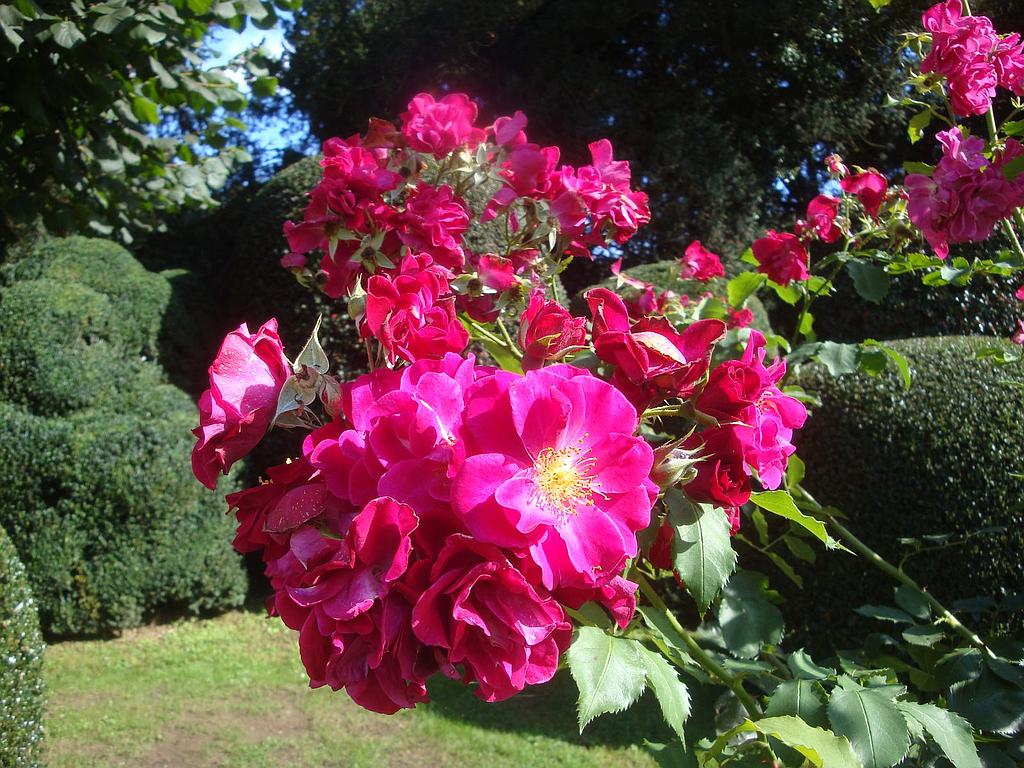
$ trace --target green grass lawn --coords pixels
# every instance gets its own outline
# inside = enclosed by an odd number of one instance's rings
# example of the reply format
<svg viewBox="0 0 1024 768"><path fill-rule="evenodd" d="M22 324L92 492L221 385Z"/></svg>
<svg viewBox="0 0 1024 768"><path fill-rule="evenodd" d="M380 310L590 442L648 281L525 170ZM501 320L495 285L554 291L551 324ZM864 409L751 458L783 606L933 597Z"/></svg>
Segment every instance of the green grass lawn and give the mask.
<svg viewBox="0 0 1024 768"><path fill-rule="evenodd" d="M563 672L551 683L499 704L480 703L466 687L440 678L431 688L432 702L390 718L363 711L343 693L308 689L292 631L258 613L238 612L207 620L186 621L136 630L114 640L63 642L47 648L46 675L49 692L46 756L49 766L264 766L301 767L464 766L543 768L551 766L655 766L640 744L644 738L667 739L657 708L647 694L628 714L601 717L581 738L575 725L575 685Z"/></svg>

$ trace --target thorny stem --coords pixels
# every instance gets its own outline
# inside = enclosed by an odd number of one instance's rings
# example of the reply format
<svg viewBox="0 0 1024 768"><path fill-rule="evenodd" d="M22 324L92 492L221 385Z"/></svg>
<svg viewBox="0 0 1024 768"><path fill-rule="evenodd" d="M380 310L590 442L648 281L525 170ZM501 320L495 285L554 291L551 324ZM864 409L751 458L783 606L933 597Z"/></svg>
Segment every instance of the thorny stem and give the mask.
<svg viewBox="0 0 1024 768"><path fill-rule="evenodd" d="M963 624L939 601L907 574L887 561L839 522L829 511L818 502L801 486L797 486L802 497L798 502L804 500L810 509L823 517L844 542L875 566L895 580L921 594L931 607L941 618L949 626L968 643L994 659L995 654L977 634Z"/></svg>
<svg viewBox="0 0 1024 768"><path fill-rule="evenodd" d="M634 576L638 581L641 591L651 604L665 615L671 625L684 641L691 656L705 672L719 680L735 694L752 720L759 720L762 715L754 699L742 686L742 682L731 674L720 664L710 657L691 635L679 622L643 574L635 572Z"/></svg>

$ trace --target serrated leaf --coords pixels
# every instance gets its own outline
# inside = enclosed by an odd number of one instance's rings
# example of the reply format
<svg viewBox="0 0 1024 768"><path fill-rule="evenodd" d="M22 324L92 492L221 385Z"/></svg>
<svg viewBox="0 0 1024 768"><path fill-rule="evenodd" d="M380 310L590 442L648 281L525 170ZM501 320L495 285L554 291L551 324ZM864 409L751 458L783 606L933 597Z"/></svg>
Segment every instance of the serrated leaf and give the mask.
<svg viewBox="0 0 1024 768"><path fill-rule="evenodd" d="M52 24L49 29L56 44L68 50L86 39L84 35L73 22L65 20Z"/></svg>
<svg viewBox="0 0 1024 768"><path fill-rule="evenodd" d="M942 640L944 636L943 632L938 628L931 626L913 626L903 631L902 636L906 642L910 644L925 647L931 647Z"/></svg>
<svg viewBox="0 0 1024 768"><path fill-rule="evenodd" d="M919 724L939 746L946 757L956 768L982 768L974 740L970 724L958 715L931 704L921 704L903 701L897 701L896 706L907 718Z"/></svg>
<svg viewBox="0 0 1024 768"><path fill-rule="evenodd" d="M759 507L767 511L790 520L806 530L830 549L837 547L837 542L828 534L824 524L820 521L803 513L798 509L789 493L785 491L773 491L755 492L751 494L750 501Z"/></svg>
<svg viewBox="0 0 1024 768"><path fill-rule="evenodd" d="M818 361L825 365L831 375L835 377L839 377L857 371L859 352L857 345L836 343L837 342L826 341L821 344L815 356Z"/></svg>
<svg viewBox="0 0 1024 768"><path fill-rule="evenodd" d="M686 686L679 678L675 670L664 657L641 645L638 646L642 661L646 670L646 679L660 705L665 721L673 730L681 742L685 743L683 726L689 715L690 696Z"/></svg>
<svg viewBox="0 0 1024 768"><path fill-rule="evenodd" d="M730 305L735 308L739 308L767 279L765 275L757 272L749 271L742 272L728 282L727 287L727 296Z"/></svg>
<svg viewBox="0 0 1024 768"><path fill-rule="evenodd" d="M845 688L839 687L833 691L828 704L828 716L834 731L848 739L864 768L890 768L905 757L910 747L910 735L906 722L892 699L880 692L858 686L850 686Z"/></svg>
<svg viewBox="0 0 1024 768"><path fill-rule="evenodd" d="M853 281L855 289L860 296L866 300L878 304L887 294L889 290L891 279L884 269L876 265L859 261L852 261L847 264L847 269Z"/></svg>
<svg viewBox="0 0 1024 768"><path fill-rule="evenodd" d="M696 505L676 489L666 493L665 500L669 511L668 520L674 530L673 547L674 566L697 603L699 611L703 615L735 569L736 563L736 554L730 543L730 526L723 512L708 505Z"/></svg>
<svg viewBox="0 0 1024 768"><path fill-rule="evenodd" d="M767 597L767 578L762 574L751 571L738 571L729 580L723 590L718 612L718 619L726 647L739 658L753 659L765 645L777 645L781 639L785 621L780 611Z"/></svg>
<svg viewBox="0 0 1024 768"><path fill-rule="evenodd" d="M927 620L931 617L931 608L928 602L919 591L905 585L902 585L895 590L895 600L898 606L916 619Z"/></svg>
<svg viewBox="0 0 1024 768"><path fill-rule="evenodd" d="M768 717L791 715L799 717L810 725L823 728L828 726L825 707L826 699L824 691L819 683L811 680L798 679L783 682L775 690L769 698L765 713Z"/></svg>
<svg viewBox="0 0 1024 768"><path fill-rule="evenodd" d="M787 665L795 678L800 679L819 680L823 680L835 675L835 670L818 665L813 660L802 648L790 654L787 660Z"/></svg>
<svg viewBox="0 0 1024 768"><path fill-rule="evenodd" d="M913 620L911 616L902 610L889 606L865 605L854 609L854 612L866 617L884 621L899 623L914 624Z"/></svg>
<svg viewBox="0 0 1024 768"><path fill-rule="evenodd" d="M792 716L765 717L756 722L746 721L737 730L749 732L756 731L775 738L797 751L818 768L861 768L861 764L847 739L828 730L811 726L799 718Z"/></svg>
<svg viewBox="0 0 1024 768"><path fill-rule="evenodd" d="M904 385L904 390L910 390L912 379L909 363L905 356L895 349L874 339L867 339L861 343L862 350L876 350L882 352L888 360L895 365Z"/></svg>
<svg viewBox="0 0 1024 768"><path fill-rule="evenodd" d="M647 670L639 651L640 645L636 641L609 635L595 627L579 627L567 653L567 659L570 672L580 692L578 703L578 720L581 733L593 719L603 714L623 711L633 704L644 691Z"/></svg>
<svg viewBox="0 0 1024 768"><path fill-rule="evenodd" d="M795 305L799 300L801 296L801 292L797 284L793 283L784 286L775 283L771 283L772 288L780 299L790 305Z"/></svg>

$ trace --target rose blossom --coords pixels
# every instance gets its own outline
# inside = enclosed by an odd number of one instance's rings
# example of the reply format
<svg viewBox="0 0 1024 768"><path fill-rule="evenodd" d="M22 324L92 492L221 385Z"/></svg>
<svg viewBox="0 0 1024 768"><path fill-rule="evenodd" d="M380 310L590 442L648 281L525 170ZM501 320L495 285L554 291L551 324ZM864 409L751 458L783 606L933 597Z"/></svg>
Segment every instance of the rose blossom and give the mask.
<svg viewBox="0 0 1024 768"><path fill-rule="evenodd" d="M424 252L430 255L432 260L450 269L460 270L464 263L464 254L461 242L462 236L470 226L470 216L466 205L447 184L435 187L421 183L411 191L406 199L405 210L396 217L394 224L400 240L414 252Z"/></svg>
<svg viewBox="0 0 1024 768"><path fill-rule="evenodd" d="M444 649L442 670L453 677L459 677L453 665L464 665L466 681L477 681L476 696L487 702L501 701L523 690L526 685L548 682L557 670L559 655L567 647L572 628L559 604L544 592L535 588L500 549L463 535L449 537L430 569L429 585L416 602L412 616L412 630L422 643Z"/></svg>
<svg viewBox="0 0 1024 768"><path fill-rule="evenodd" d="M609 583L637 551L636 533L648 524L657 489L648 479L654 461L651 446L633 434L638 424L636 411L614 387L582 369L559 364L519 376L499 372L478 381L468 388L462 428L466 457L452 481L452 505L475 539L525 552L539 569L545 589L595 589Z"/></svg>
<svg viewBox="0 0 1024 768"><path fill-rule="evenodd" d="M1024 320L1017 320L1017 329L1011 337L1011 341L1016 344L1024 347Z"/></svg>
<svg viewBox="0 0 1024 768"><path fill-rule="evenodd" d="M757 271L766 274L773 282L784 286L795 280L802 281L809 277L809 255L797 236L791 233L779 233L770 229L765 236L752 244L753 254L759 265Z"/></svg>
<svg viewBox="0 0 1024 768"><path fill-rule="evenodd" d="M739 507L748 501L751 493L750 474L745 462L745 457L752 444L752 430L744 426L727 425L707 428L683 442L683 447L688 450L701 449L702 460L696 466L696 478L684 486L685 493L695 501L707 503L726 508Z"/></svg>
<svg viewBox="0 0 1024 768"><path fill-rule="evenodd" d="M681 266L680 276L684 279L695 279L699 281L707 281L714 277L724 276L725 272L719 256L705 248L699 240L694 240L686 249L684 255L680 260Z"/></svg>
<svg viewBox="0 0 1024 768"><path fill-rule="evenodd" d="M720 424L742 424L751 428L744 453L745 462L757 471L763 485L771 490L780 487L789 457L795 450L791 442L794 430L802 427L806 419L806 408L801 402L778 389L777 384L784 378L786 369L785 361L780 359L765 367L766 343L762 334L753 330L741 359L723 362L712 371L705 387L696 402L697 410L718 420Z"/></svg>
<svg viewBox="0 0 1024 768"><path fill-rule="evenodd" d="M461 352L469 342L468 333L456 316L454 296L448 294L447 282L433 270L413 270L392 278L376 275L368 279L364 321L361 327L361 335L367 339L371 335L379 340L391 362L401 358L412 362L422 357L438 358L449 352Z"/></svg>
<svg viewBox="0 0 1024 768"><path fill-rule="evenodd" d="M474 148L485 139L485 132L473 125L477 115L477 105L464 93L448 94L437 102L430 94L422 93L414 97L401 117L402 121L401 131L411 148L417 151L431 153L438 159L463 146Z"/></svg>
<svg viewBox="0 0 1024 768"><path fill-rule="evenodd" d="M262 439L274 417L281 389L292 372L277 332L277 321L271 318L253 335L245 323L226 336L209 371L210 388L199 399L200 425L191 432L199 439L192 452L192 467L194 476L208 488L215 489L218 472L226 474L233 463L247 455Z"/></svg>
<svg viewBox="0 0 1024 768"><path fill-rule="evenodd" d="M557 361L573 350L582 348L586 343L586 318L572 316L570 312L557 302L545 299L542 289L531 293L529 302L520 319L519 344L524 353L522 364L523 370L532 370L541 367L546 361Z"/></svg>
<svg viewBox="0 0 1024 768"><path fill-rule="evenodd" d="M841 182L841 186L844 192L855 196L859 200L865 211L871 218L877 219L888 189L888 184L884 176L873 169L869 169L845 178Z"/></svg>
<svg viewBox="0 0 1024 768"><path fill-rule="evenodd" d="M806 214L807 222L819 239L826 243L833 243L841 236L842 232L836 224L840 203L839 199L826 195L818 195L808 204Z"/></svg>
<svg viewBox="0 0 1024 768"><path fill-rule="evenodd" d="M608 289L599 288L588 291L586 298L593 317L593 337L596 354L599 358L616 366L612 381L640 411L654 402L672 397L688 398L693 394L709 367L714 344L725 334L725 324L719 320L707 319L695 322L680 333L664 318L645 317L633 324L621 298Z"/></svg>
<svg viewBox="0 0 1024 768"><path fill-rule="evenodd" d="M1016 291L1014 295L1019 301L1024 301L1024 285L1021 285Z"/></svg>

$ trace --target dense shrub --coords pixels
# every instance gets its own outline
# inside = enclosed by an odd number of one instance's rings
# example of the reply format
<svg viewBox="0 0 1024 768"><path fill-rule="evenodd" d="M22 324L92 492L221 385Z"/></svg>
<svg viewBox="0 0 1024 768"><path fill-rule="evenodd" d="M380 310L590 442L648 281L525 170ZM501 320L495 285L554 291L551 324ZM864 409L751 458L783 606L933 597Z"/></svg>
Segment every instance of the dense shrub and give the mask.
<svg viewBox="0 0 1024 768"><path fill-rule="evenodd" d="M159 364L142 358L140 345L153 344L163 320L153 307L163 311L171 294L166 278L146 272L121 249L78 238L58 241L53 262L45 262L47 249L36 249L26 261L4 267L7 282L25 277L0 291L0 524L8 530L21 556L38 599L43 628L55 634L97 633L135 625L160 610L171 608L197 611L238 605L244 597L245 577L238 558L230 549L231 525L220 497L201 489L189 472L190 428L195 423L195 407L185 393L166 383ZM74 266L71 246L82 246L82 265ZM106 269L120 272L120 277L101 274Z"/></svg>
<svg viewBox="0 0 1024 768"><path fill-rule="evenodd" d="M38 765L42 727L44 687L42 673L43 645L35 603L25 575L25 571L9 538L0 527L0 768L29 768Z"/></svg>
<svg viewBox="0 0 1024 768"><path fill-rule="evenodd" d="M893 372L876 378L855 374L834 379L820 366L803 368L799 383L820 395L822 402L798 436L798 451L807 464L807 487L824 503L834 505L850 516L852 528L883 555L897 561L907 550L896 539L951 533L961 537L991 525L1005 528L999 535L970 538L968 544L909 559L907 570L944 600L1024 591L1024 562L1020 555L1024 541L1024 480L1013 475L1024 470L1024 445L1020 438L1024 414L1024 365L1000 366L975 357L981 349L1010 343L987 337L914 338L891 343L910 361L914 384L907 392ZM819 558L802 594L792 596L812 624L849 628L855 618L849 611L863 603L891 602L892 582L860 558L833 555ZM819 589L827 591L831 599L822 602Z"/></svg>

